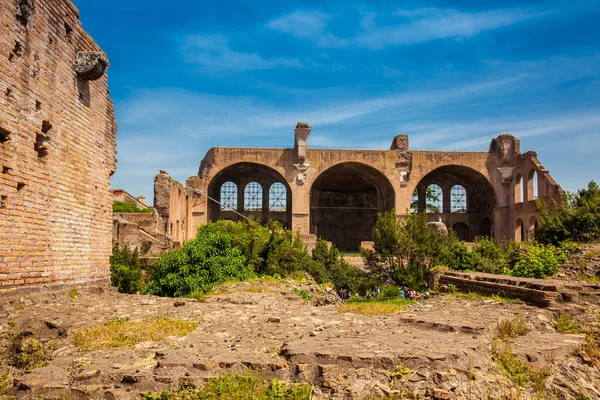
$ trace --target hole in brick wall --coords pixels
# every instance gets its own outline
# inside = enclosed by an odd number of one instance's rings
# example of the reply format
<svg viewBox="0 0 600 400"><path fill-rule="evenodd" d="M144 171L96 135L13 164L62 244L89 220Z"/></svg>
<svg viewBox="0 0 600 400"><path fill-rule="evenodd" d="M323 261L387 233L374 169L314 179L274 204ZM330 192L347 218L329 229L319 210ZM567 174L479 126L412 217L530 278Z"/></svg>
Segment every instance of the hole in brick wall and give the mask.
<svg viewBox="0 0 600 400"><path fill-rule="evenodd" d="M4 209L6 208L7 196L3 195L1 195L0 198L0 209Z"/></svg>
<svg viewBox="0 0 600 400"><path fill-rule="evenodd" d="M18 182L16 188L17 188L17 192L19 192L26 186L25 183L21 182Z"/></svg>
<svg viewBox="0 0 600 400"><path fill-rule="evenodd" d="M15 41L15 46L13 50L13 54L17 56L18 57L22 56L23 52L23 48L20 43L19 41Z"/></svg>
<svg viewBox="0 0 600 400"><path fill-rule="evenodd" d="M14 55L15 54L11 53L9 55L9 61L13 61L14 57Z"/></svg>
<svg viewBox="0 0 600 400"><path fill-rule="evenodd" d="M10 132L0 126L0 144L8 142L10 139Z"/></svg>
<svg viewBox="0 0 600 400"><path fill-rule="evenodd" d="M79 99L81 103L88 107L90 107L91 102L90 101L91 95L90 97L90 92L89 81L86 80L78 76L77 79L77 85L78 89Z"/></svg>
<svg viewBox="0 0 600 400"><path fill-rule="evenodd" d="M52 123L51 125L50 122L46 120L45 119L42 123L41 131L44 133L48 133L52 127Z"/></svg>
<svg viewBox="0 0 600 400"><path fill-rule="evenodd" d="M12 89L8 88L7 88L5 93L7 97L12 97Z"/></svg>
<svg viewBox="0 0 600 400"><path fill-rule="evenodd" d="M10 172L11 168L6 166L3 166L2 169L2 174L8 174Z"/></svg>
<svg viewBox="0 0 600 400"><path fill-rule="evenodd" d="M42 103L40 101L36 101L36 103L35 107L37 111L41 110L42 108Z"/></svg>
<svg viewBox="0 0 600 400"><path fill-rule="evenodd" d="M65 23L64 26L67 40L70 41L72 37L73 30L69 24Z"/></svg>
<svg viewBox="0 0 600 400"><path fill-rule="evenodd" d="M38 159L42 159L47 156L49 152L48 144L49 140L49 137L40 134L36 134L36 141L34 147L34 148L38 154Z"/></svg>

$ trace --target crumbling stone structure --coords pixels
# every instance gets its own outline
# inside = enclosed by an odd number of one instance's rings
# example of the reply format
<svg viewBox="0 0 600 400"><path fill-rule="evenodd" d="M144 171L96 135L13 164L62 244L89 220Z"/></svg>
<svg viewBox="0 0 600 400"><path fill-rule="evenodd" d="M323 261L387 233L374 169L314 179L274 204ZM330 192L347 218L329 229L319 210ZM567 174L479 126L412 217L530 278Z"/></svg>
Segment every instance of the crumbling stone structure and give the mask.
<svg viewBox="0 0 600 400"><path fill-rule="evenodd" d="M407 135L395 136L389 150L308 149L308 139L312 128L307 122L301 122L296 126L294 149L212 148L202 160L198 176L188 178L187 186L202 193L203 197L194 202L188 216L192 234L199 224L220 219L238 220L246 216L252 216L264 222L275 220L302 234L309 245L321 236L346 252L357 250L362 242L373 240L377 213L394 209L400 215L413 211L427 211L429 221L441 222L468 242L479 236L513 239L518 241L527 240L536 224L535 200L563 202L564 192L539 161L535 152L521 153L519 141L509 134L502 134L492 140L488 151L470 152L410 150Z"/></svg>
<svg viewBox="0 0 600 400"><path fill-rule="evenodd" d="M110 177L115 171L116 126L105 73L109 63L92 38L82 29L78 11L70 0L0 0L0 168L0 292L10 291L22 287L30 287L108 283L111 248L112 194L110 190Z"/></svg>

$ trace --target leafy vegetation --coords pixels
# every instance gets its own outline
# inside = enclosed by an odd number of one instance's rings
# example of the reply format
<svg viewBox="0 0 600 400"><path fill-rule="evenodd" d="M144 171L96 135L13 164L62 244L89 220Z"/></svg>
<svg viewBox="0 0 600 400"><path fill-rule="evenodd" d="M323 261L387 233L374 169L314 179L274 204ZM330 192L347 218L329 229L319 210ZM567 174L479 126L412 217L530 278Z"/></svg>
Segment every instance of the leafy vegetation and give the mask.
<svg viewBox="0 0 600 400"><path fill-rule="evenodd" d="M113 201L113 212L118 213L153 213L153 208L137 208L136 204L125 202L117 201Z"/></svg>
<svg viewBox="0 0 600 400"><path fill-rule="evenodd" d="M502 370L503 374L519 386L530 386L538 393L543 393L546 378L550 375L550 367L541 368L537 368L518 358L514 355L510 342L496 339L492 341L492 355L494 359L498 364Z"/></svg>
<svg viewBox="0 0 600 400"><path fill-rule="evenodd" d="M73 340L73 344L84 350L95 350L126 347L130 347L142 342L151 340L156 341L162 340L170 336L180 336L185 335L197 328L198 322L173 318L164 316L145 321L129 321L123 318L114 319L108 322L92 327L80 330L75 332Z"/></svg>
<svg viewBox="0 0 600 400"><path fill-rule="evenodd" d="M270 381L255 373L247 375L237 375L229 374L222 377L216 377L211 379L203 386L199 388L195 388L188 384L182 385L180 389L176 391L170 391L166 390L160 393L151 392L147 393L143 396L143 400L199 400L232 399L275 400L309 400L312 395L312 388L309 384L287 383L282 382L277 379Z"/></svg>
<svg viewBox="0 0 600 400"><path fill-rule="evenodd" d="M551 324L555 327L558 332L569 334L576 334L580 333L580 329L576 322L572 318L568 313L560 311L554 320L551 321Z"/></svg>
<svg viewBox="0 0 600 400"><path fill-rule="evenodd" d="M535 232L535 239L541 243L550 244L557 246L564 242L570 241L583 243L596 241L600 240L600 187L595 181L590 181L586 189L581 189L574 193L569 195L566 204L558 205L552 203L547 207L543 202L538 201L537 206L537 210L539 217L539 225Z"/></svg>
<svg viewBox="0 0 600 400"><path fill-rule="evenodd" d="M154 277L144 289L144 293L165 296L183 297L191 295L198 296L209 291L215 285L228 281L237 281L250 279L259 276L286 276L302 273L309 273L318 284L331 283L337 288L349 288L357 283L360 272L349 265L334 246L329 247L325 241L319 240L311 256L304 246L300 237L283 228L277 223L273 223L268 226L262 226L256 221L251 219L243 222L221 221L204 224L198 230L197 237L187 242L180 248L160 258L154 273Z"/></svg>
<svg viewBox="0 0 600 400"><path fill-rule="evenodd" d="M142 280L141 277L141 266L139 261L137 247L132 251L128 245L121 245L117 242L113 242L113 251L110 259L111 281L112 285L117 287L119 292L124 293L135 293L141 289Z"/></svg>

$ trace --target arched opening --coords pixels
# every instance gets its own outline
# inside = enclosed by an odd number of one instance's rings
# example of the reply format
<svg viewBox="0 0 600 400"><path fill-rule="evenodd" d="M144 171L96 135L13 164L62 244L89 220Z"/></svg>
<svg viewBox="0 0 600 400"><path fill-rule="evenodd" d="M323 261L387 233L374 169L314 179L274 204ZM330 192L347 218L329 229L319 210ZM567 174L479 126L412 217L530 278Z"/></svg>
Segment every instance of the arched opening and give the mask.
<svg viewBox="0 0 600 400"><path fill-rule="evenodd" d="M450 195L451 205L451 213L467 213L467 194L466 189L460 185L456 185L452 187Z"/></svg>
<svg viewBox="0 0 600 400"><path fill-rule="evenodd" d="M538 178L537 173L534 169L529 172L528 181L528 199L529 201L534 200L538 198Z"/></svg>
<svg viewBox="0 0 600 400"><path fill-rule="evenodd" d="M335 165L321 173L313 183L310 194L310 232L333 243L337 247L344 251L358 251L361 241L369 241L374 239L374 228L378 212L388 211L394 208L395 200L395 191L387 178L378 170L367 165L355 162L348 162Z"/></svg>
<svg viewBox="0 0 600 400"><path fill-rule="evenodd" d="M517 175L515 182L514 194L515 198L515 203L522 203L524 200L523 186L522 179L521 175Z"/></svg>
<svg viewBox="0 0 600 400"><path fill-rule="evenodd" d="M447 165L433 170L423 177L416 186L418 209L419 212L428 212L428 221L432 222L441 220L446 226L451 228L461 235L463 240L472 241L475 235L491 235L494 207L496 203L494 190L491 184L483 174L469 167L456 165ZM433 194L437 194L444 200L441 202L425 201ZM431 204L440 207L440 212L435 214L430 213ZM434 185L446 190L434 193L430 189Z"/></svg>
<svg viewBox="0 0 600 400"><path fill-rule="evenodd" d="M221 185L220 194L219 200L221 204L220 203L221 210L236 210L237 208L238 193L238 189L235 183L231 182L226 182Z"/></svg>
<svg viewBox="0 0 600 400"><path fill-rule="evenodd" d="M269 211L281 212L285 212L286 210L287 192L285 187L281 182L277 182L272 184L269 190Z"/></svg>
<svg viewBox="0 0 600 400"><path fill-rule="evenodd" d="M439 213L443 212L443 190L439 185L435 184L430 184L426 189L425 201L426 203L426 209L425 207L427 213Z"/></svg>
<svg viewBox="0 0 600 400"><path fill-rule="evenodd" d="M250 215L265 224L270 220L282 220L286 226L291 226L291 189L281 174L268 166L255 163L243 162L228 166L215 175L208 185L208 196L215 199L219 199L221 205L209 200L208 207L208 221L227 219L235 221L242 220Z"/></svg>
<svg viewBox="0 0 600 400"><path fill-rule="evenodd" d="M480 236L485 237L491 237L491 229L492 225L490 219L486 217L486 218L483 219L479 233Z"/></svg>
<svg viewBox="0 0 600 400"><path fill-rule="evenodd" d="M460 240L468 242L471 241L471 235L470 230L467 224L463 222L458 222L454 224L453 224L451 229L456 232L457 235Z"/></svg>
<svg viewBox="0 0 600 400"><path fill-rule="evenodd" d="M524 225L521 219L517 219L515 226L515 240L516 242L520 242L524 241L525 235L524 229Z"/></svg>
<svg viewBox="0 0 600 400"><path fill-rule="evenodd" d="M528 229L528 240L533 240L535 235L535 228L536 230L538 226L538 222L536 216L531 216L529 220Z"/></svg>
<svg viewBox="0 0 600 400"><path fill-rule="evenodd" d="M246 185L244 192L244 211L262 211L263 205L262 186L257 182L251 182Z"/></svg>

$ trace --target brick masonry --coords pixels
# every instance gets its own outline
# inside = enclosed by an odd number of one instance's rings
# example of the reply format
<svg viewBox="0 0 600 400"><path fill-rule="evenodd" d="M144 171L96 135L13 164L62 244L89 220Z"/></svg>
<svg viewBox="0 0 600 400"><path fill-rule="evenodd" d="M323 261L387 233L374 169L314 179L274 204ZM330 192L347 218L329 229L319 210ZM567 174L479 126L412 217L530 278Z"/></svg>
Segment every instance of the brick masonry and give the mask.
<svg viewBox="0 0 600 400"><path fill-rule="evenodd" d="M98 44L82 29L78 11L70 0L0 0L0 169L0 293L26 287L76 285L108 282L112 221L110 177L115 170L116 127L113 104L108 95L107 77L102 68L78 75L75 68L79 52L99 51Z"/></svg>

